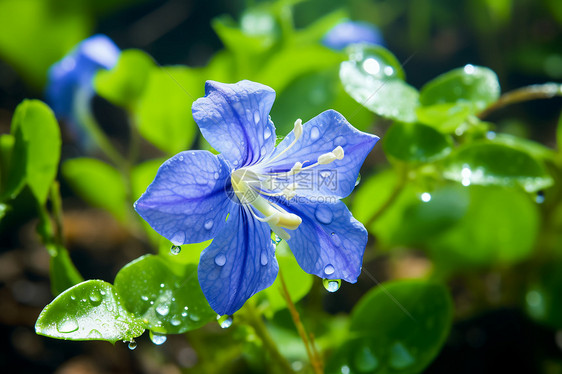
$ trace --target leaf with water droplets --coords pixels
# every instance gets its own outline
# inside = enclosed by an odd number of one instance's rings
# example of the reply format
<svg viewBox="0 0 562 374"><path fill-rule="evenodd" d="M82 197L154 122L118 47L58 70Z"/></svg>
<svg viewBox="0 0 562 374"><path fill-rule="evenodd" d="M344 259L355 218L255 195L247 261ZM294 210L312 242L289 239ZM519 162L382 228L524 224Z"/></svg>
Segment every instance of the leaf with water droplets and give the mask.
<svg viewBox="0 0 562 374"><path fill-rule="evenodd" d="M441 284L415 280L402 280L384 283L372 289L360 300L351 313L350 338L334 355L328 366L336 369L345 367L347 373L389 373L412 374L422 372L439 352L448 334L452 322L453 306L448 290Z"/></svg>
<svg viewBox="0 0 562 374"><path fill-rule="evenodd" d="M383 148L386 154L402 161L413 162L431 162L445 157L452 151L452 140L450 136L441 133L432 127L418 123L403 123L397 122L390 127L383 139Z"/></svg>
<svg viewBox="0 0 562 374"><path fill-rule="evenodd" d="M111 284L98 280L88 280L66 290L45 307L38 318L35 326L37 334L59 339L72 340L102 340L114 343L119 340L130 341L144 332L145 326L143 322L124 309L119 296Z"/></svg>
<svg viewBox="0 0 562 374"><path fill-rule="evenodd" d="M421 89L419 98L421 106L416 110L420 120L427 124L436 126L445 131L452 131L469 117L483 110L498 99L500 95L500 86L496 74L488 68L471 65L467 65L443 74L430 81Z"/></svg>
<svg viewBox="0 0 562 374"><path fill-rule="evenodd" d="M165 260L160 256L146 255L128 264L120 270L115 279L115 287L122 295L124 306L138 317L145 320L149 329L157 334L171 334L180 333L199 328L215 318L216 314L209 306L200 288L197 277L197 266L193 264L181 264ZM184 251L177 255L168 255L168 257L175 258L181 256Z"/></svg>
<svg viewBox="0 0 562 374"><path fill-rule="evenodd" d="M341 63L340 68L340 79L347 93L360 104L375 113L383 117L405 122L416 122L415 110L419 104L418 99L419 94L416 89L404 82L404 74L399 62L392 53L380 46L366 45L356 45L351 46L348 50L349 60Z"/></svg>
<svg viewBox="0 0 562 374"><path fill-rule="evenodd" d="M483 142L475 142L461 148L447 159L444 175L448 179L459 181L465 186L471 184L484 185L521 186L526 192L536 192L551 186L553 182L552 178L547 173L542 163L523 150L502 144L497 144L485 141Z"/></svg>

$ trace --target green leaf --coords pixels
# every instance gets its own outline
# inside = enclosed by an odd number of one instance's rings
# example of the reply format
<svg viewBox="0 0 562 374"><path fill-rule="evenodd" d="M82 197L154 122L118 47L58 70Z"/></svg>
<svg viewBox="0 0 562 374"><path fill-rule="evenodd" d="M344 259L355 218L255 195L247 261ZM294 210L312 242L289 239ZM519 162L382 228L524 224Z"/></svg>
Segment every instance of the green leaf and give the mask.
<svg viewBox="0 0 562 374"><path fill-rule="evenodd" d="M281 241L277 246L276 251L276 257L291 299L295 303L307 295L311 288L313 283L313 276L303 271L298 264L285 241ZM263 295L267 297L268 304L270 311L274 312L283 309L287 307L287 303L281 292L282 286L279 274L273 285L263 291Z"/></svg>
<svg viewBox="0 0 562 374"><path fill-rule="evenodd" d="M94 86L98 94L114 104L125 107L131 107L142 94L146 86L151 70L155 66L151 57L141 50L131 49L122 52L116 65L112 70L100 70L96 75L94 81Z"/></svg>
<svg viewBox="0 0 562 374"><path fill-rule="evenodd" d="M555 158L556 153L554 150L534 141L523 138L509 134L501 133L490 132L485 136L493 143L502 144L518 149L527 153L533 157L539 159L551 159Z"/></svg>
<svg viewBox="0 0 562 374"><path fill-rule="evenodd" d="M340 68L340 79L347 93L359 103L380 116L391 119L410 123L416 121L416 109L419 104L417 90L404 82L404 73L399 62L389 51L382 47L369 45L353 45L348 48L349 60L341 63Z"/></svg>
<svg viewBox="0 0 562 374"><path fill-rule="evenodd" d="M4 217L9 209L9 208L6 204L0 203L0 221Z"/></svg>
<svg viewBox="0 0 562 374"><path fill-rule="evenodd" d="M123 302L126 308L138 317L143 319L151 331L162 334L169 334L180 333L199 328L216 318L216 314L209 306L199 286L197 275L197 265L187 264L183 266L173 266L167 261L158 256L146 255L128 264L119 271L114 282L115 288L123 297Z"/></svg>
<svg viewBox="0 0 562 374"><path fill-rule="evenodd" d="M453 318L453 304L448 291L443 285L422 281L409 281L401 280L384 283L372 289L360 300L351 313L350 338L335 356L329 366L328 373L391 373L410 374L422 372L438 354L448 335Z"/></svg>
<svg viewBox="0 0 562 374"><path fill-rule="evenodd" d="M534 192L547 188L553 184L553 180L547 173L543 165L529 154L521 150L506 145L487 142L475 142L461 148L448 159L443 174L446 178L460 182L464 185L474 184L481 185L494 185L513 186L518 185L528 192Z"/></svg>
<svg viewBox="0 0 562 374"><path fill-rule="evenodd" d="M4 194L10 197L17 195L26 182L40 204L45 204L50 187L56 176L60 157L61 145L61 138L59 126L51 109L41 101L35 100L24 100L16 109L12 121L11 130L15 140L8 177Z"/></svg>
<svg viewBox="0 0 562 374"><path fill-rule="evenodd" d="M86 158L77 158L66 161L62 167L62 172L74 191L88 203L96 207L104 209L111 213L115 218L122 222L126 221L128 214L126 191L122 175L110 165L96 159Z"/></svg>
<svg viewBox="0 0 562 374"><path fill-rule="evenodd" d="M0 4L0 23L4 30L10 30L10 32L0 32L0 57L9 63L19 72L21 77L31 83L38 89L42 87L47 76L48 68L55 62L60 59L79 42L84 39L91 33L92 25L92 18L87 5L83 2L68 1L60 2L37 0L2 0Z"/></svg>
<svg viewBox="0 0 562 374"><path fill-rule="evenodd" d="M59 339L72 340L102 340L114 343L119 340L130 341L141 335L145 329L143 322L124 309L119 296L111 284L98 280L88 280L73 287L62 293L43 309L36 323L36 334Z"/></svg>
<svg viewBox="0 0 562 374"><path fill-rule="evenodd" d="M383 148L386 154L402 161L413 162L431 162L445 157L452 151L452 139L429 126L417 123L402 123L398 122L391 126L383 138Z"/></svg>
<svg viewBox="0 0 562 374"><path fill-rule="evenodd" d="M469 191L469 205L465 215L453 226L440 235L434 237L426 242L434 261L445 269L465 268L470 265L485 266L496 264L512 264L523 260L532 254L539 230L540 220L537 205L524 193L516 189L491 186L471 186L466 187Z"/></svg>
<svg viewBox="0 0 562 374"><path fill-rule="evenodd" d="M176 67L165 67L152 69L148 81L146 88L135 109L138 130L143 137L165 152L172 154L188 149L193 142L198 131L191 113L191 106L194 100L204 95L204 77L199 74L198 70L178 66Z"/></svg>
<svg viewBox="0 0 562 374"><path fill-rule="evenodd" d="M84 281L84 280L76 268L71 259L67 250L62 247L49 249L50 257L50 270L51 292L55 297L67 289L75 285Z"/></svg>
<svg viewBox="0 0 562 374"><path fill-rule="evenodd" d="M425 123L438 126L444 131L453 129L465 121L469 115L478 113L497 100L500 95L500 87L497 76L493 71L488 68L470 65L461 68L455 69L439 76L426 84L421 90L419 99L421 106L418 110L419 118Z"/></svg>

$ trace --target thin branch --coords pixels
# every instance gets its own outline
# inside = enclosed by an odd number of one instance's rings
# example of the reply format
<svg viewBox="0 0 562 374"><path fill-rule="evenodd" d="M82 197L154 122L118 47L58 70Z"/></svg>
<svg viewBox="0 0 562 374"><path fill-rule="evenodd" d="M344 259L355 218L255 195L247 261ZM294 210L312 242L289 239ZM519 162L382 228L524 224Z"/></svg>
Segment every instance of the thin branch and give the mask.
<svg viewBox="0 0 562 374"><path fill-rule="evenodd" d="M521 102L540 99L548 99L557 96L562 96L562 85L555 83L545 83L547 84L534 85L523 87L503 94L497 101L493 103L477 115L478 118L482 119L486 117L491 113L510 105Z"/></svg>
<svg viewBox="0 0 562 374"><path fill-rule="evenodd" d="M317 374L323 374L324 372L323 363L316 349L313 345L313 341L309 340L303 324L302 323L298 312L295 307L295 306L290 297L281 269L279 269L279 275L282 287L281 287L283 296L287 303L288 308L291 314L293 321L302 340L305 346L306 350L308 356L314 371Z"/></svg>

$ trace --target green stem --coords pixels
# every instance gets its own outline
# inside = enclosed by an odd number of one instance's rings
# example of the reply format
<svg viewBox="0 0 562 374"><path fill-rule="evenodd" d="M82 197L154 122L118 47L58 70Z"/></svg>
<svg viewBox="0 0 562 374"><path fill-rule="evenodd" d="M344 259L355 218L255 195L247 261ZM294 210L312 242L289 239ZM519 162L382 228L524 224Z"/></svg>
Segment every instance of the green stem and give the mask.
<svg viewBox="0 0 562 374"><path fill-rule="evenodd" d="M513 104L526 101L541 99L548 99L557 96L562 96L562 85L555 83L545 83L547 84L534 85L523 87L503 94L497 101L493 103L477 115L478 118L483 119L493 112Z"/></svg>
<svg viewBox="0 0 562 374"><path fill-rule="evenodd" d="M126 170L127 166L127 162L113 146L110 141L100 128L90 109L90 95L88 91L84 90L79 90L76 95L74 110L79 120L86 130L92 137L98 146L111 161L122 170Z"/></svg>
<svg viewBox="0 0 562 374"><path fill-rule="evenodd" d="M281 289L283 296L285 299L292 318L294 323L301 338L305 346L308 357L315 373L318 374L323 374L323 363L312 341L312 336L310 340L300 319L300 315L296 309L294 304L292 301L282 273L281 269L279 269L279 275L281 283Z"/></svg>
<svg viewBox="0 0 562 374"><path fill-rule="evenodd" d="M272 338L267 329L252 300L249 300L245 306L246 316L250 325L253 327L257 335L261 340L264 346L270 354L273 360L276 361L283 373L295 373L288 361L280 353L275 342Z"/></svg>
<svg viewBox="0 0 562 374"><path fill-rule="evenodd" d="M391 207L394 202L398 197L406 185L408 171L406 167L401 167L398 178L397 182L389 197L371 217L366 223L365 226L367 229L385 213L387 209Z"/></svg>
<svg viewBox="0 0 562 374"><path fill-rule="evenodd" d="M59 182L55 180L51 186L50 193L50 197L52 205L52 214L54 221L54 239L55 243L64 248L64 238L63 221L62 204L62 200L60 194L60 186Z"/></svg>

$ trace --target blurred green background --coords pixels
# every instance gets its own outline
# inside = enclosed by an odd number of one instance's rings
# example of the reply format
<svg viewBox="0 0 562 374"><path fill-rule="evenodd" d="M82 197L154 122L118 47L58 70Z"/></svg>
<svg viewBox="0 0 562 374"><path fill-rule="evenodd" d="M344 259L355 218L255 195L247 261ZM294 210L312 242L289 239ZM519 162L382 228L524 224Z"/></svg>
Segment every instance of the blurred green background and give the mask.
<svg viewBox="0 0 562 374"><path fill-rule="evenodd" d="M329 323L336 324L339 316L347 314L364 294L381 281L406 278L430 278L448 283L454 301L455 321L444 347L425 373L562 372L562 248L562 216L559 166L548 166L556 185L535 197L514 188L470 186L439 182L430 176L443 170L410 169L410 180L384 215L374 222L372 215L388 197L401 174L391 142L381 141L367 160L357 193L350 199L353 214L368 227L371 237L365 254L364 273L357 284L328 295L313 291L302 302L302 318L314 328L316 315L330 315ZM408 83L419 89L437 75L468 64L486 66L497 73L503 93L527 85L562 80L562 3L557 0L371 0L312 0L290 1L295 28L303 30L331 13L372 23L380 29L387 47L403 65ZM85 38L99 32L108 35L122 49L141 48L162 65L206 66L223 48L216 19L221 16L224 34L235 35L224 19L240 20L246 9L265 3L260 1L149 1L0 0L0 134L9 133L14 108L25 98L43 99L48 68ZM67 342L36 336L33 327L41 309L52 300L49 283L49 257L35 235L35 208L28 190L13 201L11 212L0 222L0 328L3 335L0 366L21 373L55 372L60 373L158 373L207 372L196 364L206 358L193 348L200 344L216 351L207 358L219 355L222 347L238 340L243 331L220 331L214 326L193 332L190 338L170 335L165 346L153 346L146 337L139 339L139 347L132 352L123 344ZM67 245L72 258L84 277L112 281L120 267L149 251L147 244L105 211L87 206L61 177ZM562 99L558 98L520 103L492 113L486 120L494 123L494 132L533 140L555 150ZM288 94L278 99L272 113L273 122L285 130L294 119L288 109L299 105L299 95L312 95L312 87L321 87L331 72L320 71L315 75L297 75L286 82ZM128 142L124 111L97 97L94 110L105 119L101 124L118 149ZM347 96L345 117L384 138L390 122L376 118ZM251 349L227 352L222 359L233 372L253 372ZM255 78L259 61L233 73L225 61L220 67L225 77L240 76ZM62 151L63 161L81 155L82 150L66 138ZM165 156L157 147L144 145L143 159ZM290 325L289 312L281 311L275 317L279 326ZM426 190L433 190L430 204L421 204L419 196ZM303 120L311 117L320 111L304 107ZM282 64L270 74L284 75Z"/></svg>

